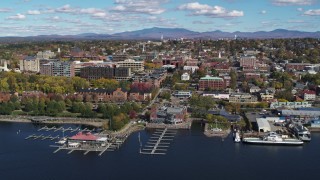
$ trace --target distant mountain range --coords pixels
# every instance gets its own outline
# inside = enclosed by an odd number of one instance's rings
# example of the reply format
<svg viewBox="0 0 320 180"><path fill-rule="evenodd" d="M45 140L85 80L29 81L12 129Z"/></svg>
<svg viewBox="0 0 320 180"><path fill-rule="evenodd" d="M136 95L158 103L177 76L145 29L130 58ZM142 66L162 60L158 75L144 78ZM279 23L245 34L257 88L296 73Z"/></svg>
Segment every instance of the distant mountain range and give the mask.
<svg viewBox="0 0 320 180"><path fill-rule="evenodd" d="M45 35L22 37L0 37L0 41L37 41L41 40L45 41L56 40L160 40L163 34L164 39L175 39L179 38L192 39L218 39L225 38L232 39L236 36L237 38L256 39L284 38L320 38L320 31L314 32L308 32L289 30L282 29L278 29L271 31L244 32L237 31L235 32L212 31L210 32L196 32L181 28L159 28L155 27L153 28L145 29L134 31L130 31L112 34L106 34L86 33L75 35Z"/></svg>

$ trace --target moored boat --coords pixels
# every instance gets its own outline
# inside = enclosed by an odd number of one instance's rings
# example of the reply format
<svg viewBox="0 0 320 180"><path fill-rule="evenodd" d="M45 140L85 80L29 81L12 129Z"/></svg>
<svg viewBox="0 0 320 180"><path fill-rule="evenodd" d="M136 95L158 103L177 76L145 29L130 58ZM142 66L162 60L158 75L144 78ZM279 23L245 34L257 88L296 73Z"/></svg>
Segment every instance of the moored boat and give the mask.
<svg viewBox="0 0 320 180"><path fill-rule="evenodd" d="M236 130L234 138L234 142L238 143L239 142L241 141L240 135L238 130L237 132Z"/></svg>
<svg viewBox="0 0 320 180"><path fill-rule="evenodd" d="M304 142L298 139L291 138L287 138L283 137L282 136L274 132L270 132L265 136L257 138L255 137L251 137L243 138L242 142L244 143L253 144L270 145L302 145L303 143Z"/></svg>
<svg viewBox="0 0 320 180"><path fill-rule="evenodd" d="M310 131L306 127L301 124L297 123L293 123L295 124L290 124L289 126L289 130L299 139L303 141L311 141L311 135Z"/></svg>

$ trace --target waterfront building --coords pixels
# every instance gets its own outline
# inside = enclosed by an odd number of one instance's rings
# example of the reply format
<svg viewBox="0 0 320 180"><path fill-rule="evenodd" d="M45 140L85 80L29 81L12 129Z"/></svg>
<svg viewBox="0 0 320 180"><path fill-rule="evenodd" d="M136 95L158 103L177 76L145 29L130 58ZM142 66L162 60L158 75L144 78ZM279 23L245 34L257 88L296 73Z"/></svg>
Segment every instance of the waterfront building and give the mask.
<svg viewBox="0 0 320 180"><path fill-rule="evenodd" d="M303 102L273 102L270 104L270 108L272 109L285 108L293 109L295 108L299 108L312 107L312 106L311 102L301 101Z"/></svg>
<svg viewBox="0 0 320 180"><path fill-rule="evenodd" d="M206 76L201 78L199 81L199 90L211 89L214 90L221 90L225 88L225 84L223 79L218 77L214 77L207 75Z"/></svg>

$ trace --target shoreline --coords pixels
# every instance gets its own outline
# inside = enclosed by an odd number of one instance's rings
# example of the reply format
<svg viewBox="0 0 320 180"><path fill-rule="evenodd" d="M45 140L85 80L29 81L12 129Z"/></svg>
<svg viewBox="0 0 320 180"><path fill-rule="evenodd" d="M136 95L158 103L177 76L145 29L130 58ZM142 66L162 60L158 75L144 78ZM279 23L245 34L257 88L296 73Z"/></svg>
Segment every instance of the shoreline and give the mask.
<svg viewBox="0 0 320 180"><path fill-rule="evenodd" d="M229 128L228 130L216 131L208 130L208 123L206 123L204 129L204 135L208 137L218 137L225 138L230 134L231 130Z"/></svg>
<svg viewBox="0 0 320 180"><path fill-rule="evenodd" d="M47 121L39 123L40 124L71 124L82 125L86 125L96 127L102 127L103 123L104 123L103 120L97 121L92 121L92 119L76 119L59 117L59 119ZM20 116L16 117L10 116L0 116L0 122L4 122L19 123L32 123L32 118L36 118L38 116Z"/></svg>

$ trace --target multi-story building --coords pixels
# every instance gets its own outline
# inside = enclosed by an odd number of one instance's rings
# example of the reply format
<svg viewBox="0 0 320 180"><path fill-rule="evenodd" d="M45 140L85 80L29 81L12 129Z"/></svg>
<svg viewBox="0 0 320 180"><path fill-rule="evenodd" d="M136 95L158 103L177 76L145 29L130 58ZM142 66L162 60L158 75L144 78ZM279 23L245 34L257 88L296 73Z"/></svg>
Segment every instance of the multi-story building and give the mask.
<svg viewBox="0 0 320 180"><path fill-rule="evenodd" d="M118 79L116 78L123 80L121 79L125 80L127 79L131 76L131 72L130 68L122 67L115 68L111 67L90 66L89 66L87 67L85 67L80 70L80 77L87 79L98 79L103 78L114 79Z"/></svg>
<svg viewBox="0 0 320 180"><path fill-rule="evenodd" d="M256 96L254 95L253 95L246 93L233 93L235 94L231 94L229 98L229 102L234 103L257 103L257 99L258 100Z"/></svg>
<svg viewBox="0 0 320 180"><path fill-rule="evenodd" d="M221 90L225 88L225 84L223 79L218 77L212 77L208 75L207 76L200 78L199 83L199 90L211 89L212 90Z"/></svg>
<svg viewBox="0 0 320 180"><path fill-rule="evenodd" d="M255 56L241 56L240 59L240 67L256 67L256 62L257 60Z"/></svg>
<svg viewBox="0 0 320 180"><path fill-rule="evenodd" d="M311 102L309 102L303 101L305 102L273 102L270 104L270 108L272 109L285 108L299 108L312 107L312 106Z"/></svg>
<svg viewBox="0 0 320 180"><path fill-rule="evenodd" d="M136 61L132 59L126 59L128 60L121 61L117 63L119 67L126 67L131 69L131 72L135 72L144 71L144 61Z"/></svg>
<svg viewBox="0 0 320 180"><path fill-rule="evenodd" d="M307 66L311 66L313 64L307 63L287 63L285 66L285 68L287 71L292 70L300 71L305 70L305 69Z"/></svg>
<svg viewBox="0 0 320 180"><path fill-rule="evenodd" d="M190 79L190 75L187 73L185 73L181 75L181 80L184 81L189 81Z"/></svg>
<svg viewBox="0 0 320 180"><path fill-rule="evenodd" d="M40 74L44 75L53 76L62 76L71 77L75 76L74 65L74 63L73 62L63 61L52 61L46 64L42 64L40 68Z"/></svg>
<svg viewBox="0 0 320 180"><path fill-rule="evenodd" d="M54 57L55 55L55 53L50 51L51 50L46 50L48 51L42 51L44 52L40 51L37 53L37 58L42 59L50 59Z"/></svg>
<svg viewBox="0 0 320 180"><path fill-rule="evenodd" d="M307 101L314 101L316 98L316 92L311 90L305 90L302 92L304 100Z"/></svg>
<svg viewBox="0 0 320 180"><path fill-rule="evenodd" d="M21 73L22 71L27 72L39 72L40 70L40 61L39 59L34 57L29 56L21 60L20 61L20 69Z"/></svg>
<svg viewBox="0 0 320 180"><path fill-rule="evenodd" d="M128 55L126 54L116 54L112 55L112 61L115 62L125 61L128 57Z"/></svg>

